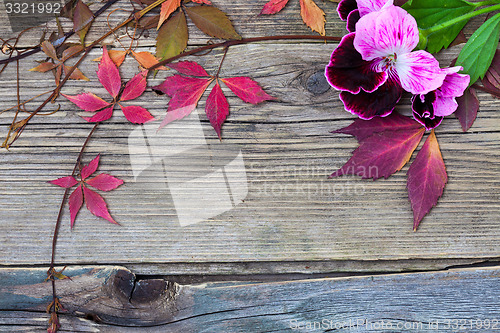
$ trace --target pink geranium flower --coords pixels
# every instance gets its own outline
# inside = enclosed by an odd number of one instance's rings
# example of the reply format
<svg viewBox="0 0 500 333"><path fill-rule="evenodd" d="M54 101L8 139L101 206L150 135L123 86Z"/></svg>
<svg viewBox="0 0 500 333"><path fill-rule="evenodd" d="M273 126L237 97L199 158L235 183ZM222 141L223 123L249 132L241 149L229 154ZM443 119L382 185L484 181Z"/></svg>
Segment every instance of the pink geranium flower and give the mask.
<svg viewBox="0 0 500 333"><path fill-rule="evenodd" d="M341 20L347 21L347 29L350 33L355 31L355 25L360 18L360 17L365 15L371 12L381 10L384 6L388 6L393 4L393 0L341 0L337 8L337 11Z"/></svg>
<svg viewBox="0 0 500 333"><path fill-rule="evenodd" d="M423 125L428 130L432 129L438 126L444 117L450 115L457 110L458 104L455 98L462 96L470 81L469 75L461 74L457 72L463 69L461 66L442 69L446 76L441 87L424 95L414 95L412 98L412 106L414 119Z"/></svg>
<svg viewBox="0 0 500 333"><path fill-rule="evenodd" d="M370 119L376 116L385 116L391 113L405 90L413 94L426 94L440 87L443 83L446 73L440 69L438 61L429 53L425 51L411 51L417 46L419 39L418 27L415 19L402 8L390 5L378 11L374 11L362 16L356 25L356 32L346 35L333 53L325 73L329 83L335 88L341 91L340 98L347 110L363 119Z"/></svg>

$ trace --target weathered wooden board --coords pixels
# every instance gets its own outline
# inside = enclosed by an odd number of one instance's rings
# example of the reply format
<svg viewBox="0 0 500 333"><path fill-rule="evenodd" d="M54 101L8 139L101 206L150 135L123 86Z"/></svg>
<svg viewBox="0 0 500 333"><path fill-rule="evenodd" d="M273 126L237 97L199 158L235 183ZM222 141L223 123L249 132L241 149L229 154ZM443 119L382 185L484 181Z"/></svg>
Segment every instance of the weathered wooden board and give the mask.
<svg viewBox="0 0 500 333"><path fill-rule="evenodd" d="M312 272L429 269L499 257L500 219L500 120L498 101L480 92L481 112L469 133L462 133L458 121L450 117L436 131L449 173L449 182L440 203L424 221L416 234L412 230L412 215L405 188L405 169L387 180L365 181L351 177L327 180L327 176L347 160L356 143L354 139L329 132L349 124L353 117L344 111L337 94L324 81L322 73L335 44L302 42L293 44L277 42L231 47L221 72L223 76L251 76L278 100L255 106L244 104L225 88L232 111L223 129L223 141L219 142L203 113L205 95L192 118L168 126L156 135L156 126L130 126L117 108L112 120L101 125L90 144L84 157L86 163L98 153L102 156L100 170L125 179L126 185L105 195L113 216L122 224L119 228L82 211L73 232L69 230L69 214L65 214L57 252L57 262L72 264L125 264L148 273L167 273L175 264L189 272L189 262L197 265L197 274L213 263L212 273L243 272L246 267L254 267L253 272L269 273L281 261L286 261L289 272L301 272L317 261ZM91 127L72 104L61 98L47 110L62 109L54 115L36 118L10 152L1 151L0 188L0 262L7 265L46 264L50 256L51 238L62 190L45 182L68 174ZM255 17L265 1L249 1L239 4L214 1L229 14L244 37L308 32L298 16L298 1L291 1L281 16ZM27 72L43 55L22 63L22 99L28 98L52 88L53 80L49 74ZM103 97L107 93L96 81L97 64L86 61L80 68L93 82L68 82L63 93L74 94L90 90ZM15 66L0 75L0 106L9 107L15 104ZM162 120L168 99L149 90L137 101ZM329 35L343 35L343 24L335 16L335 6L326 2L320 5L327 11ZM190 57L213 73L217 70L222 53L217 50L205 57ZM138 70L134 60L128 60L121 68L122 77L127 80ZM459 46L440 54L441 65L446 66L458 54ZM13 112L0 113L0 131L4 136ZM206 43L206 37L193 32L190 45ZM169 73L160 72L148 85L159 84ZM39 34L27 35L27 46L37 42ZM153 42L145 42L138 50L152 50ZM95 49L88 58L97 58L102 50ZM188 180L211 174L213 178L203 178L184 184ZM138 179L133 176L145 166ZM402 107L401 112L408 114L408 107ZM220 213L212 208L222 206Z"/></svg>
<svg viewBox="0 0 500 333"><path fill-rule="evenodd" d="M377 332L383 331L412 332L440 332L461 331L492 332L500 329L500 268L462 269L436 272L341 278L330 278L264 283L248 282L223 282L183 285L161 279L139 280L129 271L121 267L69 267L64 271L73 278L56 282L61 301L67 312L62 317L63 329L75 332L213 332L281 332L294 330L312 332L340 331ZM46 269L4 269L0 271L0 330L44 328L48 316L44 312L50 294L49 283L42 283Z"/></svg>

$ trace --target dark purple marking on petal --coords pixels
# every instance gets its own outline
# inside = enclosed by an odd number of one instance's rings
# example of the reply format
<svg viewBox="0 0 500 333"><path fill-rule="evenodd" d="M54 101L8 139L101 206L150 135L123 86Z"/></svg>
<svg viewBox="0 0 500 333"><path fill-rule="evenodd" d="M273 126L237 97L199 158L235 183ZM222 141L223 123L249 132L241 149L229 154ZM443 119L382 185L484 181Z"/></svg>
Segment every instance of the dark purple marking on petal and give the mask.
<svg viewBox="0 0 500 333"><path fill-rule="evenodd" d="M390 114L400 99L403 91L400 85L392 80L387 80L386 83L373 92L369 93L361 90L358 94L354 94L344 91L340 93L340 98L344 105L346 110L358 116L362 119L369 120L376 116L384 117Z"/></svg>
<svg viewBox="0 0 500 333"><path fill-rule="evenodd" d="M372 68L372 63L362 60L361 56L355 49L353 44L355 33L350 33L344 37L336 49L333 51L330 62L326 67L325 74L327 79L331 86L338 90L350 92L354 94L358 94L362 90L369 92L375 91L379 87L386 82L388 75L386 72L375 72Z"/></svg>
<svg viewBox="0 0 500 333"><path fill-rule="evenodd" d="M337 10L338 13L340 18L344 21L348 19L348 16L350 13L358 8L356 0L341 0L338 5Z"/></svg>
<svg viewBox="0 0 500 333"><path fill-rule="evenodd" d="M413 95L412 100L411 98L412 104L413 116L416 121L420 123L428 130L435 128L442 122L443 117L435 116L434 111L433 103L436 99L436 93L433 91L425 95Z"/></svg>
<svg viewBox="0 0 500 333"><path fill-rule="evenodd" d="M360 13L358 9L356 9L349 14L347 19L347 23L346 27L349 32L355 32L355 26L358 21L360 18Z"/></svg>

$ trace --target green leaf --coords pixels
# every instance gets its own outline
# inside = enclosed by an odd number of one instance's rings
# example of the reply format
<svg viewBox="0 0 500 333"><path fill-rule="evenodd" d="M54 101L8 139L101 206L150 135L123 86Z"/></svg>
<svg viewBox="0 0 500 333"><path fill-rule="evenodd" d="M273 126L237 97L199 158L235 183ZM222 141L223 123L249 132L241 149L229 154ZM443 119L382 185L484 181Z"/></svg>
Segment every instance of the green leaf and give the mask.
<svg viewBox="0 0 500 333"><path fill-rule="evenodd" d="M500 12L486 21L481 27L477 29L463 48L458 57L456 64L458 66L463 66L464 72L470 75L470 82L469 86L473 84L479 78L483 78L491 63L498 45L500 33Z"/></svg>
<svg viewBox="0 0 500 333"><path fill-rule="evenodd" d="M188 29L185 14L181 11L180 11L164 23L158 32L156 47L156 56L162 60L178 55L187 47L188 37Z"/></svg>
<svg viewBox="0 0 500 333"><path fill-rule="evenodd" d="M478 5L462 0L444 0L440 1L432 0L420 0L418 1L409 1L402 7L406 10L415 18L420 29L427 29L473 11ZM468 20L463 21L438 31L428 36L427 46L427 50L432 53L436 53L443 48L447 48L460 32L468 21Z"/></svg>
<svg viewBox="0 0 500 333"><path fill-rule="evenodd" d="M193 7L186 8L186 12L197 27L205 33L213 37L224 39L241 39L241 37L235 30L231 22L227 17L225 13L214 7L206 6L195 6Z"/></svg>

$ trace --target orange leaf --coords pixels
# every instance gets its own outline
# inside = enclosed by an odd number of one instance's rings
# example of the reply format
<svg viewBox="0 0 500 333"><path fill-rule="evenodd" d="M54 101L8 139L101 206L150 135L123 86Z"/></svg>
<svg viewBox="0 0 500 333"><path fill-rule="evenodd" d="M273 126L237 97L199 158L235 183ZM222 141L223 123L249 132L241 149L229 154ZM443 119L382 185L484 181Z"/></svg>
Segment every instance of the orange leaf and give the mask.
<svg viewBox="0 0 500 333"><path fill-rule="evenodd" d="M118 67L122 64L125 58L128 51L120 50L109 50L108 53L109 56L115 65ZM93 61L101 61L102 57L98 57L98 58L93 59Z"/></svg>
<svg viewBox="0 0 500 333"><path fill-rule="evenodd" d="M142 67L147 69L148 68L158 63L158 59L152 54L149 52L136 52L132 51L133 56ZM169 69L163 66L162 66L158 68L156 69L158 70L167 70Z"/></svg>
<svg viewBox="0 0 500 333"><path fill-rule="evenodd" d="M301 11L301 15L304 22L309 27L314 31L318 32L320 35L325 36L325 13L311 0L300 0Z"/></svg>
<svg viewBox="0 0 500 333"><path fill-rule="evenodd" d="M170 15L180 6L181 0L168 0L162 4L159 21L157 26L157 30L159 29L165 20L167 20Z"/></svg>
<svg viewBox="0 0 500 333"><path fill-rule="evenodd" d="M49 62L44 62L39 65L29 70L30 71L46 72L55 68L57 65L53 63Z"/></svg>
<svg viewBox="0 0 500 333"><path fill-rule="evenodd" d="M91 81L77 68L75 68L75 69L71 74L69 78L69 79L76 80L80 80ZM64 65L64 72L66 76L68 72L71 67L72 66L68 66Z"/></svg>

